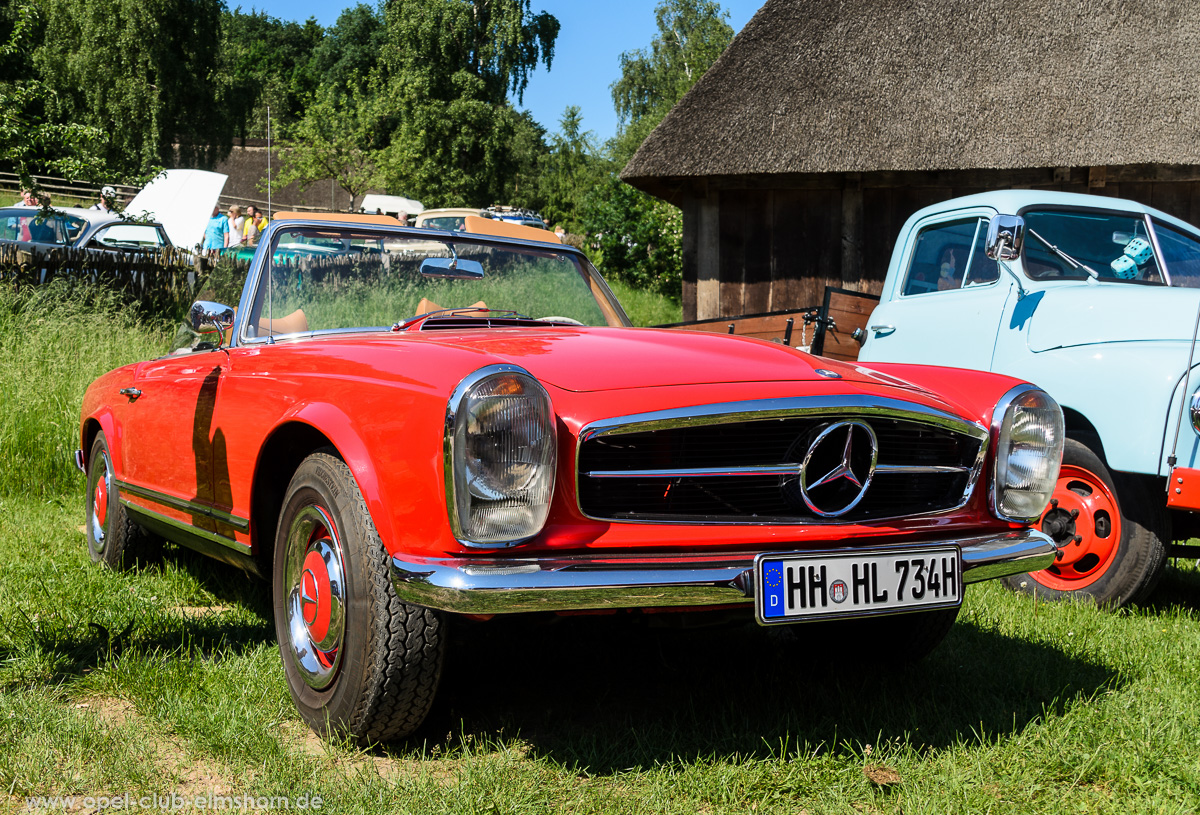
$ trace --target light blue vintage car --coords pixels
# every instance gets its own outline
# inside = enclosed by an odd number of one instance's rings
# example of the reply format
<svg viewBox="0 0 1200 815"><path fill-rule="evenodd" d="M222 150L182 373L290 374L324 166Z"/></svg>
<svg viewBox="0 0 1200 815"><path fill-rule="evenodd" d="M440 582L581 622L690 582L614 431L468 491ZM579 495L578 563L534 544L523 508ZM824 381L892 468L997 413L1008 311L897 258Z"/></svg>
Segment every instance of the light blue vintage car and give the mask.
<svg viewBox="0 0 1200 815"><path fill-rule="evenodd" d="M1013 189L962 197L920 210L907 221L897 241L878 306L871 316L859 359L866 361L896 361L989 370L1032 380L1050 393L1064 409L1068 438L1056 493L1040 524L1063 548L1058 562L1047 570L1008 579L1013 587L1049 597L1087 595L1104 604L1119 605L1140 600L1154 588L1169 555L1189 552L1170 543L1200 534L1200 408L1195 343L1200 294L1200 229L1139 203L1107 197Z"/></svg>

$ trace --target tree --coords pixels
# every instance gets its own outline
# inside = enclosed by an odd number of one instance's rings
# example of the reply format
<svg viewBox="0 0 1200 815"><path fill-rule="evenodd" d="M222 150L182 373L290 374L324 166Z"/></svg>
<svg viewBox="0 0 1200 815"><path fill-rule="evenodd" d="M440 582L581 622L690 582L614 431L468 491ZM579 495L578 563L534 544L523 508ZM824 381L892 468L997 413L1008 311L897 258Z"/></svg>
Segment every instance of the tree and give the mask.
<svg viewBox="0 0 1200 815"><path fill-rule="evenodd" d="M734 36L726 14L716 0L660 0L654 11L659 33L648 49L621 54L622 76L611 88L621 130L607 147L618 166L626 164L645 138L720 55ZM678 209L621 182L614 174L588 197L584 220L588 232L598 236L605 271L636 286L648 287L677 297L681 296L682 266L682 218Z"/></svg>
<svg viewBox="0 0 1200 815"><path fill-rule="evenodd" d="M221 19L220 76L227 87L226 102L234 133L241 137L264 138L267 134L267 111L269 107L274 126L286 128L302 119L307 101L318 88L321 79L315 61L324 43L325 31L311 18L303 24L282 21L261 12L243 13L239 10L224 12Z"/></svg>
<svg viewBox="0 0 1200 815"><path fill-rule="evenodd" d="M521 166L511 150L515 141L529 137L529 122L507 102L510 91L520 100L532 71L540 63L550 66L559 26L557 19L547 13L531 14L528 0L393 0L385 7L388 44L382 67L399 119L386 162L385 184L434 205L481 205L495 202L501 194L512 189Z"/></svg>
<svg viewBox="0 0 1200 815"><path fill-rule="evenodd" d="M567 106L560 120L560 131L552 137L549 151L544 160L541 182L542 213L549 223L562 223L569 232L578 233L583 231L582 217L585 201L589 193L615 170L610 161L601 158L592 133L584 130L580 108L576 106Z"/></svg>
<svg viewBox="0 0 1200 815"><path fill-rule="evenodd" d="M319 78L322 85L333 88L339 93L346 93L351 87L363 87L375 74L380 54L387 44L387 33L381 11L362 3L343 10L334 26L325 30L323 37L313 51L309 62L308 73Z"/></svg>
<svg viewBox="0 0 1200 815"><path fill-rule="evenodd" d="M222 94L225 84L216 70L222 0L39 0L45 19L45 35L33 58L42 82L54 92L46 100L46 117L55 122L73 122L100 128L105 132L104 157L108 167L122 174L139 174L157 164L175 164L175 142L182 144L183 161L209 167L228 151L232 133Z"/></svg>
<svg viewBox="0 0 1200 815"><path fill-rule="evenodd" d="M615 173L610 173L598 186L591 189L584 202L583 215L587 230L601 254L600 262L605 272L635 287L679 298L681 293L682 273L682 213L677 207L649 196L622 182Z"/></svg>
<svg viewBox="0 0 1200 815"><path fill-rule="evenodd" d="M621 77L611 87L615 109L624 132L618 141L628 154L623 159L624 164L648 134L718 58L733 38L734 32L728 22L728 15L715 0L660 0L654 11L659 33L648 48L620 54Z"/></svg>
<svg viewBox="0 0 1200 815"><path fill-rule="evenodd" d="M302 119L287 130L289 138L280 142L285 157L283 169L275 181L282 186L298 181L304 187L318 180L333 178L351 197L351 210L355 207L360 196L375 186L379 173L378 161L381 145L378 140L385 138L388 131L386 105L379 102L383 97L372 88L362 90L352 87L348 93L340 95L332 86L323 86L310 102Z"/></svg>
<svg viewBox="0 0 1200 815"><path fill-rule="evenodd" d="M45 109L54 102L54 92L43 83L32 77L32 63L28 56L33 33L39 21L37 9L32 3L25 3L6 10L0 19L8 33L0 45L0 76L15 77L11 80L0 80L0 161L13 167L22 188L40 192L32 177L35 172L48 172L71 179L97 180L103 176L103 162L100 153L104 133L97 128L77 123L56 123L46 118Z"/></svg>

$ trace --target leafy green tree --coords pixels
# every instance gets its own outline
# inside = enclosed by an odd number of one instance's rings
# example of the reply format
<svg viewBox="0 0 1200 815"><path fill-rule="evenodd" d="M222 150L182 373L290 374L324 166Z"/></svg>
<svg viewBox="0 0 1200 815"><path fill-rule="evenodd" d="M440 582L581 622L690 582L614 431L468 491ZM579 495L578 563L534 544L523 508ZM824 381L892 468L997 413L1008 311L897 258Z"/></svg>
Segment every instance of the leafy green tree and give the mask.
<svg viewBox="0 0 1200 815"><path fill-rule="evenodd" d="M615 173L611 173L585 197L583 217L593 245L599 249L600 255L596 260L606 274L612 275L634 287L653 291L679 299L681 295L682 269L682 213L677 207L649 196L621 181Z"/></svg>
<svg viewBox="0 0 1200 815"><path fill-rule="evenodd" d="M284 129L303 118L307 99L318 89L320 78L315 61L316 53L324 44L325 30L311 18L303 24L282 21L261 12L244 13L239 9L221 15L220 82L228 87L225 103L235 134L240 137L263 138L267 136L267 111L269 107L273 125Z"/></svg>
<svg viewBox="0 0 1200 815"><path fill-rule="evenodd" d="M618 166L625 166L643 140L721 54L734 35L727 14L715 0L661 0L654 9L659 33L648 48L621 54L622 76L611 88L621 130L607 147ZM587 197L584 220L588 232L595 236L603 254L602 262L605 272L634 285L681 297L682 274L682 218L679 209L624 184L614 174Z"/></svg>
<svg viewBox="0 0 1200 815"><path fill-rule="evenodd" d="M399 120L385 166L385 186L420 198L428 205L480 205L494 202L513 187L521 168L512 146L530 135L529 120L517 113L507 101L510 92L520 100L530 75L540 62L550 67L560 23L551 14L530 12L530 0L393 0L385 7L388 44L382 66Z"/></svg>
<svg viewBox="0 0 1200 815"><path fill-rule="evenodd" d="M54 91L32 76L33 64L29 57L30 45L39 22L38 11L32 3L22 3L0 12L0 31L4 32L0 41L0 77L13 77L0 80L0 162L11 167L17 175L22 188L41 193L33 178L34 173L50 173L72 179L97 180L103 178L104 166L100 153L104 133L97 128L77 123L58 123L47 118L45 108L54 102Z"/></svg>
<svg viewBox="0 0 1200 815"><path fill-rule="evenodd" d="M660 0L654 11L659 34L647 48L620 54L621 77L611 87L615 109L623 129L617 145L618 159L625 164L649 133L718 58L733 38L734 32L728 21L728 15L716 0Z"/></svg>
<svg viewBox="0 0 1200 815"><path fill-rule="evenodd" d="M222 97L223 83L216 70L222 0L38 0L45 22L45 35L32 57L41 80L52 92L44 101L48 121L79 123L104 130L104 157L108 167L122 174L139 174L156 165L176 162L174 142L182 144L182 161L209 167L228 151L232 133Z"/></svg>
<svg viewBox="0 0 1200 815"><path fill-rule="evenodd" d="M379 174L378 160L381 153L381 141L392 128L388 124L389 111L383 96L372 87L360 90L353 85L347 93L340 94L331 86L323 86L310 102L303 118L287 130L289 138L280 142L285 163L275 182L283 186L297 181L304 187L318 180L333 178L352 198L351 209L356 206L360 197L376 185Z"/></svg>
<svg viewBox="0 0 1200 815"><path fill-rule="evenodd" d="M334 26L325 30L323 37L313 50L308 67L308 73L319 78L321 84L343 93L354 87L363 87L375 74L380 54L386 46L387 34L381 10L361 3L343 11Z"/></svg>
<svg viewBox="0 0 1200 815"><path fill-rule="evenodd" d="M611 162L601 157L592 132L584 130L580 107L568 105L560 120L560 130L551 139L549 150L544 160L541 181L542 214L550 224L562 224L569 233L583 232L582 218L585 200L590 192L616 169Z"/></svg>

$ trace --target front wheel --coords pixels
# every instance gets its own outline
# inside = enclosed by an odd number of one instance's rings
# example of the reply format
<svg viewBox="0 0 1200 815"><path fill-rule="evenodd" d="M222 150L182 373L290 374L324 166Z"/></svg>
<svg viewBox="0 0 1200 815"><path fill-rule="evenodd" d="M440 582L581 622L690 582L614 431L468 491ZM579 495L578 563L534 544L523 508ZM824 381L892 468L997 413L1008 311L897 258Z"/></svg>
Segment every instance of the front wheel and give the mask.
<svg viewBox="0 0 1200 815"><path fill-rule="evenodd" d="M1117 607L1144 599L1153 590L1165 567L1169 524L1164 505L1148 494L1142 481L1133 476L1111 473L1099 456L1082 442L1068 438L1065 443L1061 470L1052 500L1037 525L1061 547L1057 561L1045 570L1004 578L1008 587L1048 599L1083 598L1104 606Z"/></svg>
<svg viewBox="0 0 1200 815"><path fill-rule="evenodd" d="M444 624L439 612L399 602L390 581L387 552L373 524L361 494L347 465L333 454L315 453L303 461L289 484L277 530L272 581L275 623L287 683L301 716L317 734L350 738L363 744L405 737L417 729L431 708L442 667L444 651Z"/></svg>

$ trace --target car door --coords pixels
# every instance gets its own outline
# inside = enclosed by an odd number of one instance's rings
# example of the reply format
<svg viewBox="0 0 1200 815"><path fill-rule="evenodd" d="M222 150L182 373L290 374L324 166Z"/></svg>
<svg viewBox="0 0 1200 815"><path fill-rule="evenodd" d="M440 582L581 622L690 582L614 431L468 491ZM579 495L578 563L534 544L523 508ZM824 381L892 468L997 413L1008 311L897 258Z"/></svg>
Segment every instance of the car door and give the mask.
<svg viewBox="0 0 1200 815"><path fill-rule="evenodd" d="M1000 270L996 262L985 257L984 246L989 220L994 211L986 207L937 214L918 223L905 238L906 242L897 256L900 266L892 271L881 301L868 322L867 337L859 357L860 361L897 361L988 370L991 366L999 322L1010 298L1015 298L1011 277Z"/></svg>
<svg viewBox="0 0 1200 815"><path fill-rule="evenodd" d="M140 365L126 395L130 399L119 438L124 466L122 489L131 499L172 522L212 532L215 500L212 475L218 459L225 455L223 443L213 436L211 425L220 378L227 363L227 352L217 349L191 351L146 362Z"/></svg>

